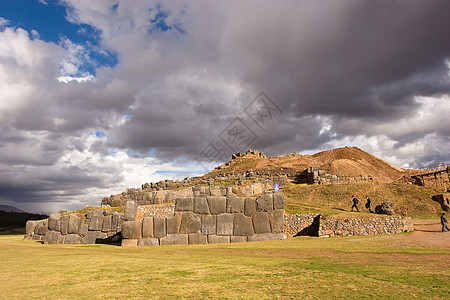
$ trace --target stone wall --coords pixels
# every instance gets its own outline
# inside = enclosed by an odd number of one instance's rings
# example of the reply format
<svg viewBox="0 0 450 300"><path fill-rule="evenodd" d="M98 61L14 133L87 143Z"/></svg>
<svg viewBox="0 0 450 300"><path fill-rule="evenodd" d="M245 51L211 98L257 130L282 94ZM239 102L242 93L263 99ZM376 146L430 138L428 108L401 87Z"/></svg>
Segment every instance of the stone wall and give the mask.
<svg viewBox="0 0 450 300"><path fill-rule="evenodd" d="M41 241L45 244L84 244L107 243L118 243L122 240L120 233L122 228L122 224L125 220L124 215L121 215L116 212L111 214L106 211L100 210L90 211L82 215L77 214L63 215L59 213L51 213L48 219L37 221L28 221L26 225L26 233L24 239L29 240Z"/></svg>
<svg viewBox="0 0 450 300"><path fill-rule="evenodd" d="M305 170L299 174L295 180L296 183L319 184L341 183L358 182L365 182L369 181L369 177L367 175L353 176L349 176L337 174L337 175L328 174L323 170L318 167L310 167Z"/></svg>
<svg viewBox="0 0 450 300"><path fill-rule="evenodd" d="M243 198L236 195L228 188L226 196L218 195L207 195L206 191L198 190L196 196L177 199L173 215L169 217L145 216L141 219L137 218L139 209L138 205L133 202L128 202L125 211L125 216L134 220L126 221L122 224L122 246L137 246L183 244L209 244L277 240L285 238L284 229L284 211L285 201L282 193L271 193L263 192L258 198Z"/></svg>
<svg viewBox="0 0 450 300"><path fill-rule="evenodd" d="M322 214L286 214L285 218L284 233L288 238L301 235L324 237L343 236L377 234L388 234L406 232L413 230L413 225L411 219L407 217L384 217L362 218L340 219L324 217Z"/></svg>
<svg viewBox="0 0 450 300"><path fill-rule="evenodd" d="M389 234L413 231L414 230L411 218L407 217L379 217L377 218L372 218L364 219L360 218L342 219L337 219L321 218L319 228L318 236L325 237L359 235L378 234Z"/></svg>

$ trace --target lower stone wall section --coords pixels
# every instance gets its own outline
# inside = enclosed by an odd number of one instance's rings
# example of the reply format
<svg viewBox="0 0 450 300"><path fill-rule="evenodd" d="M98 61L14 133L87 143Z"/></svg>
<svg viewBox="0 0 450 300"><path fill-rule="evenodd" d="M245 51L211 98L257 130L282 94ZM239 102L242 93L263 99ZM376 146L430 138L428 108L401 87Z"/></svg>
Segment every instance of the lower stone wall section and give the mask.
<svg viewBox="0 0 450 300"><path fill-rule="evenodd" d="M411 218L407 217L378 217L376 218L371 218L365 219L361 218L343 219L335 219L321 218L319 229L318 236L323 237L343 236L377 234L389 234L413 231L414 230Z"/></svg>
<svg viewBox="0 0 450 300"><path fill-rule="evenodd" d="M380 216L369 218L350 218L344 219L324 217L322 214L285 214L284 219L284 233L288 238L296 236L303 235L322 237L347 236L357 235L380 234L389 234L413 231L414 230L411 218L405 217Z"/></svg>

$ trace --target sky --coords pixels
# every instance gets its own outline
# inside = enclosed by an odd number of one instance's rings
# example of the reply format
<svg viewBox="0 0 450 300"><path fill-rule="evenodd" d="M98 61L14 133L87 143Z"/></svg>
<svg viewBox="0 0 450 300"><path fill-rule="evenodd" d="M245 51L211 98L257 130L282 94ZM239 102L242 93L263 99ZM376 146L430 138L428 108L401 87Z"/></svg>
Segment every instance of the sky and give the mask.
<svg viewBox="0 0 450 300"><path fill-rule="evenodd" d="M229 159L232 153L255 148L271 156L295 152L307 154L345 146L356 146L400 167L415 168L450 160L450 0L367 0L223 1L15 0L0 0L0 204L11 205L30 212L45 212L99 205L102 198L148 182L200 175Z"/></svg>

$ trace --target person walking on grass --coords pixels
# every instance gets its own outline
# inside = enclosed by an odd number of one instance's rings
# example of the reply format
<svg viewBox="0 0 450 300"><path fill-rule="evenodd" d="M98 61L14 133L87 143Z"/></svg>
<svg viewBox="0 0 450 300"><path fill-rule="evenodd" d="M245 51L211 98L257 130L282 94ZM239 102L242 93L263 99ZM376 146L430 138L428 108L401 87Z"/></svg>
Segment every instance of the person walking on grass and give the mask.
<svg viewBox="0 0 450 300"><path fill-rule="evenodd" d="M367 195L366 198L367 201L365 205L367 209L368 209L370 213L374 213L371 208L372 208L372 202L371 200Z"/></svg>
<svg viewBox="0 0 450 300"><path fill-rule="evenodd" d="M358 206L357 206L359 201L358 200L355 196L352 196L352 200L353 204L351 208L352 213L354 208L359 212Z"/></svg>
<svg viewBox="0 0 450 300"><path fill-rule="evenodd" d="M449 227L447 225L447 220L445 216L445 214L447 213L443 212L440 219L441 219L442 228L442 232L445 232L445 229L447 229L447 231L450 231Z"/></svg>

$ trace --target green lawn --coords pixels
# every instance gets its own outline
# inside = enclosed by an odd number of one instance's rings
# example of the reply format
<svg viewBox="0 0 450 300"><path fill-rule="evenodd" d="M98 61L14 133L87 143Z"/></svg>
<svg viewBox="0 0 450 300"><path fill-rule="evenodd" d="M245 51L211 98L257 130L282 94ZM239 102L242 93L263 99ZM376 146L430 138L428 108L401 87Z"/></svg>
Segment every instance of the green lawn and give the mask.
<svg viewBox="0 0 450 300"><path fill-rule="evenodd" d="M271 299L275 298L318 299L450 299L450 254L448 249L433 249L404 243L405 233L400 235L338 238L323 238L301 237L280 241L237 244L146 247L124 248L108 245L44 245L31 241L21 241L22 236L0 236L0 281L2 285L0 299L24 299L37 298L70 299L125 299L174 298Z"/></svg>

